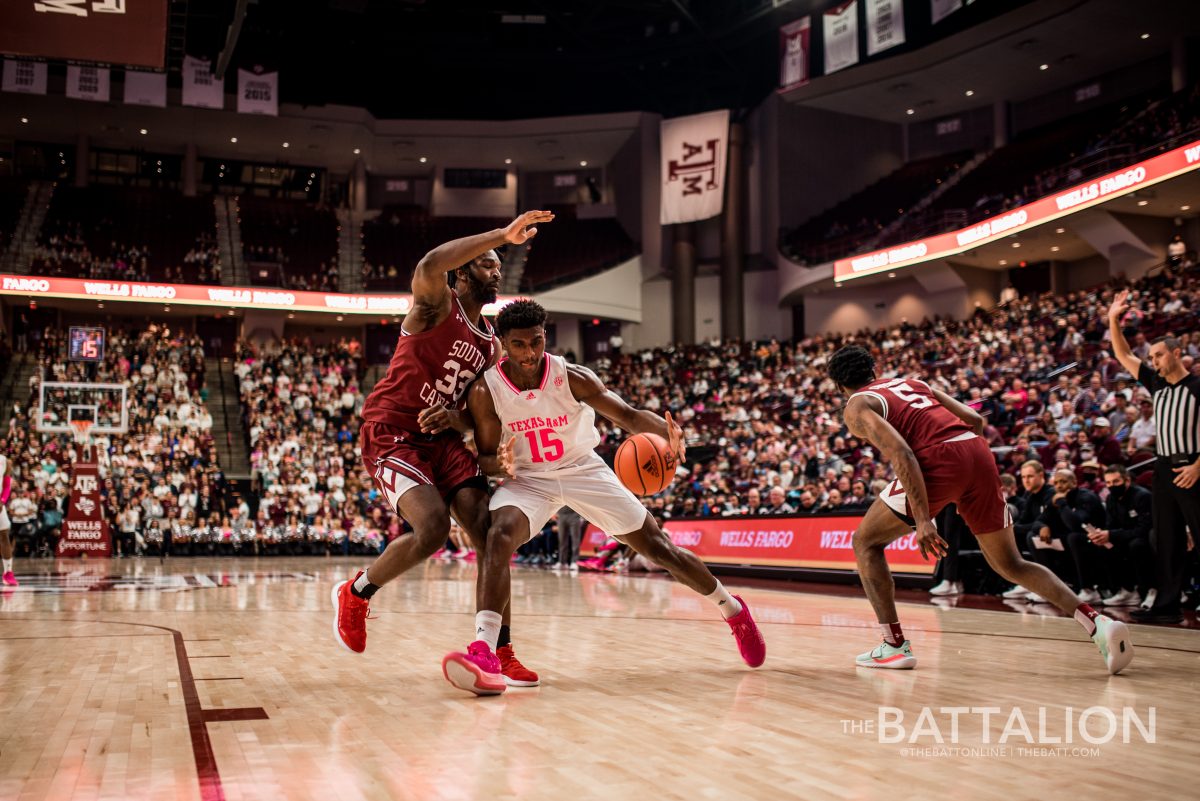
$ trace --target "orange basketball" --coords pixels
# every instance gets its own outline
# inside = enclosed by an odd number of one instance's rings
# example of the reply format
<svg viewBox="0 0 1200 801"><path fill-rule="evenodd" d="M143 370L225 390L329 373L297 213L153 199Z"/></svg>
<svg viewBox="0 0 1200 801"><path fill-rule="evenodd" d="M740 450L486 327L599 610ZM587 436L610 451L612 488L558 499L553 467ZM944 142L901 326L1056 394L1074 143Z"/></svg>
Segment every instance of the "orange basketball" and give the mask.
<svg viewBox="0 0 1200 801"><path fill-rule="evenodd" d="M614 462L614 470L621 481L634 495L644 496L653 495L662 491L672 483L677 463L675 454L671 452L667 441L660 436L650 433L641 433L629 437L619 447Z"/></svg>

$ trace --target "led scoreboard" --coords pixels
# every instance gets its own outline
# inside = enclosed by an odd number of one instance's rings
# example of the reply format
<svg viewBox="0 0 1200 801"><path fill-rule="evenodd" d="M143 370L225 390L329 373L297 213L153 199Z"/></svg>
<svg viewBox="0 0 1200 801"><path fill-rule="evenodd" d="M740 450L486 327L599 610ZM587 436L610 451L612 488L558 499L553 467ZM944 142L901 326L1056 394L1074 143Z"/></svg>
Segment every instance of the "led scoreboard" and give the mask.
<svg viewBox="0 0 1200 801"><path fill-rule="evenodd" d="M104 353L104 329L97 327L82 327L72 326L69 330L69 361L98 362L103 361Z"/></svg>

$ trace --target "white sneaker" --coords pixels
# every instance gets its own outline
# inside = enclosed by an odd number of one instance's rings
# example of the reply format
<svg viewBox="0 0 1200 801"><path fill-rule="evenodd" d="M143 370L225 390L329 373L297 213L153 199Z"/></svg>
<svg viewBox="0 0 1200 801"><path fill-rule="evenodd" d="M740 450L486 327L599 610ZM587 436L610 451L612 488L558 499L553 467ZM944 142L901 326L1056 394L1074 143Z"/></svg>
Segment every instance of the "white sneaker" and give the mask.
<svg viewBox="0 0 1200 801"><path fill-rule="evenodd" d="M1117 592L1112 594L1107 598L1102 601L1102 605L1115 607L1126 606L1136 606L1140 605L1141 601L1140 595L1135 591L1125 589L1121 589Z"/></svg>
<svg viewBox="0 0 1200 801"><path fill-rule="evenodd" d="M1157 592L1156 588L1148 590L1140 606L1143 609L1148 609L1152 608L1157 598Z"/></svg>
<svg viewBox="0 0 1200 801"><path fill-rule="evenodd" d="M1047 603L1047 600L1043 597L1031 591L1027 591L1026 599L1029 603L1038 604L1042 604Z"/></svg>
<svg viewBox="0 0 1200 801"><path fill-rule="evenodd" d="M1099 592L1098 592L1093 588L1085 588L1075 595L1081 604L1095 604L1101 602L1102 598Z"/></svg>
<svg viewBox="0 0 1200 801"><path fill-rule="evenodd" d="M1024 599L1031 595L1030 591L1019 585L1017 585L1002 594L1002 598L1014 600Z"/></svg>
<svg viewBox="0 0 1200 801"><path fill-rule="evenodd" d="M944 580L929 590L930 595L937 596L958 595L963 592L962 582L953 582Z"/></svg>

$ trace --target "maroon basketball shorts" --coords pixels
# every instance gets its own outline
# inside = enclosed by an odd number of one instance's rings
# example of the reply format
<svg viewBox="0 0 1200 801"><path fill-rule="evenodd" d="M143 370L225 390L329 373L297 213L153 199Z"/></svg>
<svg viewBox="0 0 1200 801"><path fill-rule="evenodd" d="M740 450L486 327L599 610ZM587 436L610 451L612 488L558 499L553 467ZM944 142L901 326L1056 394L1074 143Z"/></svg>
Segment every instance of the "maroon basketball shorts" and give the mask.
<svg viewBox="0 0 1200 801"><path fill-rule="evenodd" d="M393 508L399 511L399 500L409 490L418 486L434 486L449 503L453 493L463 485L477 482L485 489L476 459L463 443L460 435L453 430L431 436L375 422L368 421L361 426L360 439L363 463Z"/></svg>
<svg viewBox="0 0 1200 801"><path fill-rule="evenodd" d="M917 456L926 487L930 513L934 517L947 505L954 503L973 534L977 535L994 532L1012 525L1012 518L1002 493L995 458L984 440L971 432L922 450ZM907 493L898 479L894 479L883 492L882 500L898 516L911 525L916 525L908 503Z"/></svg>

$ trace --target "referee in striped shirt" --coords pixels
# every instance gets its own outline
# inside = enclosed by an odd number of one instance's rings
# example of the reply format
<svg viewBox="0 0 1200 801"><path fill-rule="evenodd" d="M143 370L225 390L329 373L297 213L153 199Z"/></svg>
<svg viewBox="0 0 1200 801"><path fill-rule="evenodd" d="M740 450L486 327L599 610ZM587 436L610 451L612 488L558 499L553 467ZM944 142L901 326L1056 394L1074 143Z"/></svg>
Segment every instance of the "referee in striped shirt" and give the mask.
<svg viewBox="0 0 1200 801"><path fill-rule="evenodd" d="M1168 335L1154 340L1149 352L1150 364L1145 364L1133 354L1121 329L1121 319L1129 308L1129 293L1127 289L1117 294L1109 310L1110 331L1115 356L1126 369L1152 393L1157 441L1153 488L1153 517L1157 596L1150 609L1132 613L1139 622L1175 623L1181 621L1180 597L1184 580L1188 529L1200 536L1200 377L1190 374L1182 364L1180 344L1176 337Z"/></svg>

